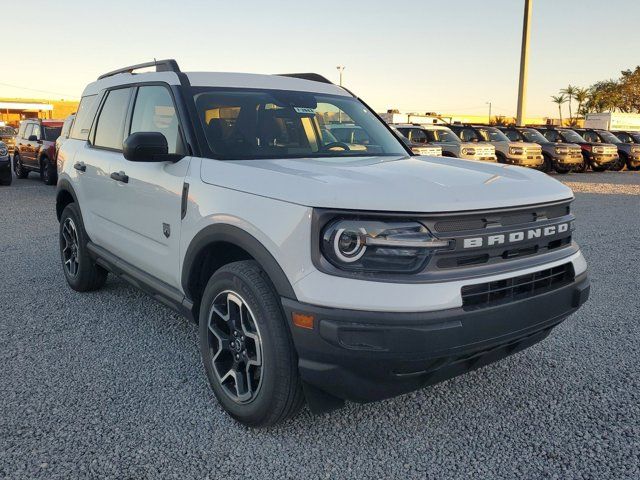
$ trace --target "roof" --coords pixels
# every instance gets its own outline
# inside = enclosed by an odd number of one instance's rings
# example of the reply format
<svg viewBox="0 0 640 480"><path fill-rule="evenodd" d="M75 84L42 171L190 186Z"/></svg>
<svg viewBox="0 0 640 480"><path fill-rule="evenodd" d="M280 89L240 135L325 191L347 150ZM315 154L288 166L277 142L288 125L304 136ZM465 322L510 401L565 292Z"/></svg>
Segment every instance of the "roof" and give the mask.
<svg viewBox="0 0 640 480"><path fill-rule="evenodd" d="M341 87L328 83L279 75L221 72L184 72L193 87L204 87L208 86L215 87L268 89L310 92L350 97L352 95ZM89 84L83 92L83 96L95 94L106 88L121 85L146 82L162 82L172 85L180 85L180 79L178 73L170 71L161 72L129 73L120 73L105 77Z"/></svg>

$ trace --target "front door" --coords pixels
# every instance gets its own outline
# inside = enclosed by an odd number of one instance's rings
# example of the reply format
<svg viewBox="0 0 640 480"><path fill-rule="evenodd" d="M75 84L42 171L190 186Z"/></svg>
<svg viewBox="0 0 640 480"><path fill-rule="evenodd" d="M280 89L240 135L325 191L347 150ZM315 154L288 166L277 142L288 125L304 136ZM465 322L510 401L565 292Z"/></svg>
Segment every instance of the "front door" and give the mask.
<svg viewBox="0 0 640 480"><path fill-rule="evenodd" d="M186 156L176 162L130 162L119 153L110 166L111 172L124 177L126 181L112 181L114 245L109 249L122 259L174 287L180 288L179 256L181 224L181 199L184 180L192 157ZM161 85L140 86L135 93L130 125L124 137L136 132L161 132L167 140L169 153L185 155L184 140L173 98L168 87Z"/></svg>

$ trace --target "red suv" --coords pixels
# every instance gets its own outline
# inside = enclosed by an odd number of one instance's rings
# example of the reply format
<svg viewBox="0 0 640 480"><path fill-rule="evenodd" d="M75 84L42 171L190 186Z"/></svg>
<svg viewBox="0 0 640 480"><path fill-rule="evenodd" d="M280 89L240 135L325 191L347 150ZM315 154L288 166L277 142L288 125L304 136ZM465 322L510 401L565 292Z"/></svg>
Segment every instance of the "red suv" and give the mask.
<svg viewBox="0 0 640 480"><path fill-rule="evenodd" d="M54 185L57 180L57 173L55 159L55 142L61 132L63 122L59 120L50 120L30 119L22 122L16 138L14 154L14 172L18 178L26 178L31 170L39 172L42 180L48 185Z"/></svg>

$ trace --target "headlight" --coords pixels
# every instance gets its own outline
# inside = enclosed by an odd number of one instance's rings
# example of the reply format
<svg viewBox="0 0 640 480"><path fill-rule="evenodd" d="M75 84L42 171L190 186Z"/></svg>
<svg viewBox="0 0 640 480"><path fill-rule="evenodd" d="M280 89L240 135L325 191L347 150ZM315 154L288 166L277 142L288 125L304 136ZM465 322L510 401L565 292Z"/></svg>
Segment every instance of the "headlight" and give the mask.
<svg viewBox="0 0 640 480"><path fill-rule="evenodd" d="M569 152L569 148L567 147L555 147L555 153L558 154L568 154Z"/></svg>
<svg viewBox="0 0 640 480"><path fill-rule="evenodd" d="M334 220L325 227L321 234L321 250L325 258L336 267L343 270L358 272L382 272L413 273L421 270L436 249L448 249L451 241L435 239L425 226L417 222L403 221L388 221L345 219Z"/></svg>
<svg viewBox="0 0 640 480"><path fill-rule="evenodd" d="M595 153L600 154L604 153L605 149L604 147L600 146L594 146L592 150L594 154Z"/></svg>
<svg viewBox="0 0 640 480"><path fill-rule="evenodd" d="M425 155L424 149L420 147L411 147L411 150L414 154L419 155Z"/></svg>
<svg viewBox="0 0 640 480"><path fill-rule="evenodd" d="M6 147L2 146L1 148L0 146L0 156L4 156L8 155L8 149Z"/></svg>
<svg viewBox="0 0 640 480"><path fill-rule="evenodd" d="M521 155L524 153L524 149L521 147L510 147L509 150L509 154L514 155Z"/></svg>
<svg viewBox="0 0 640 480"><path fill-rule="evenodd" d="M461 153L464 155L475 155L476 153L475 148L462 148Z"/></svg>
<svg viewBox="0 0 640 480"><path fill-rule="evenodd" d="M636 147L634 148L632 148L631 151L632 154L640 154L640 148Z"/></svg>

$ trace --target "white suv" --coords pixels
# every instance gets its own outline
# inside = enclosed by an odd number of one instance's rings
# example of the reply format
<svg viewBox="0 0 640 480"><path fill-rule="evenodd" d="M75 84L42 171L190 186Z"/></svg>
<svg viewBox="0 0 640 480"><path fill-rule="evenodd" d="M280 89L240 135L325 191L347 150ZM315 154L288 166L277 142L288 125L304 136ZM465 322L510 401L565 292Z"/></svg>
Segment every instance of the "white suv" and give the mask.
<svg viewBox="0 0 640 480"><path fill-rule="evenodd" d="M347 400L363 402L390 397L432 384L494 361L537 342L588 298L587 264L573 239L572 191L542 173L506 165L473 163L457 159L415 157L366 104L345 90L314 74L268 75L181 72L173 59L129 67L104 75L86 87L69 138L60 146L56 208L60 224L60 252L65 278L75 291L100 289L109 273L116 274L170 307L199 322L200 348L207 377L220 403L235 418L250 426L270 425L294 414L306 400L313 412L335 409ZM362 128L369 141L354 151L346 141L323 141L322 126L343 122ZM139 68L155 66L157 71L135 74Z"/></svg>

